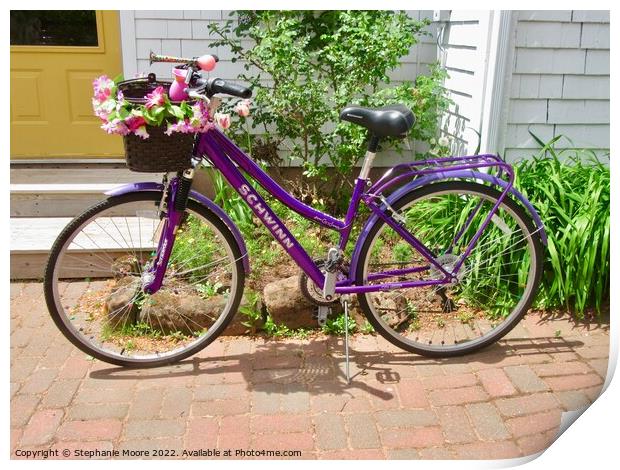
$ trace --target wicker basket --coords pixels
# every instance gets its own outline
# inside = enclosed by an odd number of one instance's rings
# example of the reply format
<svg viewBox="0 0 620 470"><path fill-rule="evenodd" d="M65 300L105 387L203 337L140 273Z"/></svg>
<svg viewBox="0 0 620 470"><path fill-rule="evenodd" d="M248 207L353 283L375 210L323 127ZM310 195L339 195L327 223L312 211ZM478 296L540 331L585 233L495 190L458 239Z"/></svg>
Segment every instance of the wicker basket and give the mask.
<svg viewBox="0 0 620 470"><path fill-rule="evenodd" d="M195 137L194 134L173 133L169 136L164 133L165 127L146 126L150 136L147 140L133 134L123 136L126 162L129 169L136 172L158 173L182 171L191 167L191 157Z"/></svg>
<svg viewBox="0 0 620 470"><path fill-rule="evenodd" d="M169 136L164 133L166 127L147 126L148 139L143 139L133 134L123 136L126 164L130 170L137 172L157 173L182 171L191 167L192 152L195 138L194 134L173 133ZM118 84L118 88L123 92L124 97L129 103L144 104L146 100L145 96L160 85L168 92L172 81L157 80L154 74L150 74L148 78L141 78L123 81Z"/></svg>

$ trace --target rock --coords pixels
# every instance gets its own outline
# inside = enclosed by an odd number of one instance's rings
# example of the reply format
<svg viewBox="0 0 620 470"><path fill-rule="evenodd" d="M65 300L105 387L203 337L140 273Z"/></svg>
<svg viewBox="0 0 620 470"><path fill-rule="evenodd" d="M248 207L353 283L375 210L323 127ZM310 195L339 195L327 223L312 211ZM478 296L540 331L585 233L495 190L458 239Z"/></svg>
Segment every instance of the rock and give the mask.
<svg viewBox="0 0 620 470"><path fill-rule="evenodd" d="M167 289L163 289L145 299L140 314L140 321L146 323L152 328L167 334L178 332L188 335L201 331L212 326L220 315L226 304L227 300L224 295L217 295L206 299L197 294L189 294L185 292L176 293Z"/></svg>
<svg viewBox="0 0 620 470"><path fill-rule="evenodd" d="M349 314L352 319L356 322L358 329L364 326L365 322L367 321L366 317L362 311L359 303L357 295L351 295L351 301L349 305ZM342 306L339 302L332 310L332 315L338 315L344 312Z"/></svg>
<svg viewBox="0 0 620 470"><path fill-rule="evenodd" d="M133 255L126 255L115 259L111 265L111 270L114 277L117 280L126 278L128 276L140 276L140 271L139 262L137 258Z"/></svg>
<svg viewBox="0 0 620 470"><path fill-rule="evenodd" d="M141 281L139 277L128 276L119 279L114 288L114 292L108 296L105 302L105 313L111 326L115 328L120 325L129 325L134 324L137 318L138 308L134 301L136 294L141 286Z"/></svg>
<svg viewBox="0 0 620 470"><path fill-rule="evenodd" d="M317 322L313 318L316 308L309 300L304 297L299 288L299 279L297 275L288 278L272 282L266 285L263 292L263 297L266 309L276 324L284 324L290 328L311 327L317 327Z"/></svg>
<svg viewBox="0 0 620 470"><path fill-rule="evenodd" d="M155 329L167 334L178 332L188 335L211 327L220 316L227 303L227 298L223 295L217 295L205 298L197 294L182 292L177 293L170 290L163 289L155 294L146 298L140 313L140 320ZM255 301L249 303L247 293L242 299L239 310L228 327L224 330L223 335L239 335L249 333L255 328L262 326L262 304ZM260 317L256 318L253 326L247 316L243 314L242 308L249 308L258 310ZM250 326L242 324L250 322Z"/></svg>

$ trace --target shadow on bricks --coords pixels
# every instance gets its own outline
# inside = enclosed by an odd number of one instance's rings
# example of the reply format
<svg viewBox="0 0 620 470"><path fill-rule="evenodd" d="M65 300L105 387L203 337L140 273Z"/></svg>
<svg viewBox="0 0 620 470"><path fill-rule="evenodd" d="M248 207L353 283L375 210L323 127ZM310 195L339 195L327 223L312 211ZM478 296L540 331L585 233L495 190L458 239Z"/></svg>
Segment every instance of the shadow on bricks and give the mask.
<svg viewBox="0 0 620 470"><path fill-rule="evenodd" d="M91 371L90 378L102 382L119 382L130 380L167 382L171 380L186 382L194 381L196 385L245 385L247 390L273 395L303 392L312 395L330 394L358 396L362 394L369 394L371 398L386 401L394 399L392 384L399 384L404 379L418 377L418 371L442 366L456 368L460 366L473 370L517 364L532 362L546 362L536 359L549 354L568 352L583 346L583 342L576 338L537 337L502 340L477 353L455 358L433 359L405 352L363 351L352 350L351 363L351 383L347 385L344 375L344 357L341 350L328 346L323 349L309 343L303 344L278 341L257 341L251 351L231 354L220 354L204 358L205 352L172 365L153 369L130 369L103 364L96 370Z"/></svg>

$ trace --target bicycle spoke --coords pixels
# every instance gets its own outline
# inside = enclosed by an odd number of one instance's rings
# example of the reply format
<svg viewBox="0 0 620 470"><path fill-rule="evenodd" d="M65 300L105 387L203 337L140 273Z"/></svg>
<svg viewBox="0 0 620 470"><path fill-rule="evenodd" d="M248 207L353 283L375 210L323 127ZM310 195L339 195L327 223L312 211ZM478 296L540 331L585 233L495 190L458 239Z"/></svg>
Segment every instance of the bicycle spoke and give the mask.
<svg viewBox="0 0 620 470"><path fill-rule="evenodd" d="M429 263L414 248L402 243L400 236L391 228L383 224L368 248L364 276L379 276L388 269L411 271L394 277L398 279L393 290L365 294L369 308L381 318L383 327L393 332L399 340L399 344L410 344L422 349L435 351L461 349L494 335L507 321L527 289L531 292L531 277L533 270L532 239L542 229L536 228L531 231L502 203L487 226L482 225L490 213L495 201L482 193L460 193L438 190L436 195L430 190L428 198L406 204L398 210L406 222L405 229L423 243L428 250L439 254L435 260L458 279L439 286L400 287L398 283L439 279L444 276L435 268L422 269ZM472 249L456 273L454 267L471 243ZM368 284L385 285L387 278L378 277ZM445 221L445 225L434 229L428 223L437 220ZM472 237L485 227L475 244Z"/></svg>
<svg viewBox="0 0 620 470"><path fill-rule="evenodd" d="M72 327L70 333L91 350L106 357L147 363L179 354L208 340L216 332L210 328L223 316L232 314L232 303L238 301L239 277L238 260L227 240L209 220L189 207L182 229L178 232L161 288L151 296L142 291L142 274L145 264L157 247L156 228L159 221L139 216L153 205L153 194L145 194L144 199L125 202L123 208L110 204L82 221L56 254L54 272L54 293L58 314L64 317L63 321ZM97 282L59 282L63 275L79 279L97 278ZM188 244L190 237L196 240Z"/></svg>

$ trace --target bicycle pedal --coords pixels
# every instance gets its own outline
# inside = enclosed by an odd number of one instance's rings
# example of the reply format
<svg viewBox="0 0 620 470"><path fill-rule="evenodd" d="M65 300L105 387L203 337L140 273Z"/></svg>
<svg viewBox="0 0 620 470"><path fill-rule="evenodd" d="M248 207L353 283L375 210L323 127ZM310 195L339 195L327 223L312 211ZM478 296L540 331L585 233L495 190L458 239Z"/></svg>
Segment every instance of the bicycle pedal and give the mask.
<svg viewBox="0 0 620 470"><path fill-rule="evenodd" d="M323 327L325 324L328 316L331 312L331 308L327 306L318 306L316 316L315 314L315 319L316 319L319 326L319 327Z"/></svg>

